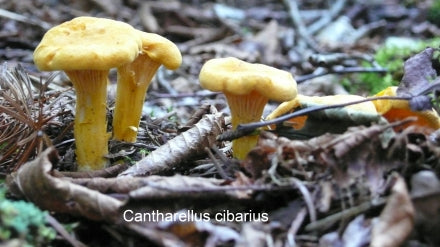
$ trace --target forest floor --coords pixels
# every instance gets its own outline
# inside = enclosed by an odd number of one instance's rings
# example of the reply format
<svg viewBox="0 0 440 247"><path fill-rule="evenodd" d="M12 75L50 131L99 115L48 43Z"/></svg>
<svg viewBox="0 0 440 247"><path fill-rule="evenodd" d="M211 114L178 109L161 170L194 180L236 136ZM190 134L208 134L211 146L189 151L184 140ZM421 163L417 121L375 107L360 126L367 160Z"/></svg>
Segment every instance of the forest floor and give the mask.
<svg viewBox="0 0 440 247"><path fill-rule="evenodd" d="M0 246L141 246L438 246L440 222L440 131L438 90L440 86L438 50L440 43L440 1L331 1L254 0L248 1L174 1L106 0L52 1L32 0L0 1L0 200ZM33 61L33 51L50 28L79 16L94 16L125 22L140 30L161 35L177 45L184 59L177 70L159 69L147 91L136 143L109 140L108 168L90 172L77 171L73 130L75 114L75 92L68 77L62 72L38 70ZM232 131L229 107L224 94L200 87L199 74L202 67L210 59L234 57L247 62L263 64L291 73L298 84L297 102L281 113L298 115L246 131ZM259 135L258 145L242 160L232 158L231 139L250 133ZM116 71L110 70L107 105L108 132L113 131L112 120L116 95ZM395 96L403 99L368 101L357 105L312 111L313 107L325 107L374 96ZM263 112L262 120L278 107L281 102L269 101ZM16 204L20 199L29 203L22 209ZM42 221L33 221L36 215L45 215Z"/></svg>

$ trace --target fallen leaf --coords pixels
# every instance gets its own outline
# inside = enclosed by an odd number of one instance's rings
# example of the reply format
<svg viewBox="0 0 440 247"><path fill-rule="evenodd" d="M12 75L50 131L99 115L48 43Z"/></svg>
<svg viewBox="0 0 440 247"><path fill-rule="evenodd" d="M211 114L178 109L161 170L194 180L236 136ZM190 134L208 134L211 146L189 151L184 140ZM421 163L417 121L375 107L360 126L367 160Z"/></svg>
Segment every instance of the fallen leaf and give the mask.
<svg viewBox="0 0 440 247"><path fill-rule="evenodd" d="M314 152L317 160L321 163L329 166L336 182L343 188L351 184L356 183L356 179L366 178L365 182L368 186L371 193L376 194L384 182L383 173L391 167L384 165L378 165L377 159L380 159L381 149L387 147L382 145L387 142L382 139L388 139L391 134L386 132L390 130L391 124L385 125L373 125L369 127L362 126L349 128L346 132L340 135L334 135L332 139L327 142L321 144L319 149Z"/></svg>
<svg viewBox="0 0 440 247"><path fill-rule="evenodd" d="M426 88L430 86L431 82L437 77L437 73L432 66L432 62L431 60L435 50L434 48L426 48L426 49L405 61L404 66L404 74L397 90L397 96L412 96L417 94L422 91Z"/></svg>
<svg viewBox="0 0 440 247"><path fill-rule="evenodd" d="M439 50L429 47L405 61L404 66L404 74L397 90L397 95L406 97L410 96L409 104L412 110L416 111L431 110L433 109L432 99L429 94L437 90L440 86L440 80L437 76L437 73L433 66L432 62L434 53ZM438 107L434 108L438 111ZM435 94L434 97L438 97Z"/></svg>
<svg viewBox="0 0 440 247"><path fill-rule="evenodd" d="M100 221L115 222L119 217L118 210L123 203L111 197L90 189L62 180L51 175L51 169L58 159L54 148L49 148L44 151L34 160L25 164L16 172L8 176L8 186L13 193L24 196L28 200L32 202L42 209L62 213L68 213L74 215L80 215L92 220Z"/></svg>
<svg viewBox="0 0 440 247"><path fill-rule="evenodd" d="M398 175L394 174L395 182L391 190L391 194L379 218L379 221L373 225L371 243L371 247L397 247L402 245L413 229L414 223L414 208L409 195L404 179Z"/></svg>
<svg viewBox="0 0 440 247"><path fill-rule="evenodd" d="M138 189L131 191L129 194L130 199L140 200L153 199L164 199L169 200L179 198L189 200L187 199L214 198L237 198L240 190L228 190L235 187L233 186L222 186L225 180L211 178L193 177L175 175L171 177L155 176L150 176L143 180L144 186Z"/></svg>

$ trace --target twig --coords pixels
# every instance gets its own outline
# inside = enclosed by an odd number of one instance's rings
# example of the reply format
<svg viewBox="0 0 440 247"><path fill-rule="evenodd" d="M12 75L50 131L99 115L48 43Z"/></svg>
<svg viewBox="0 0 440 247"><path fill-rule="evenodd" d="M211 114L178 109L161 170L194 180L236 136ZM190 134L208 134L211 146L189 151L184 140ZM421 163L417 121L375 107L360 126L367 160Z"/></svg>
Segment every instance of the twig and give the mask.
<svg viewBox="0 0 440 247"><path fill-rule="evenodd" d="M300 12L298 8L297 2L294 0L283 0L284 4L288 7L290 17L299 34L313 50L318 51L322 50L312 38L307 30L305 25L303 21L302 20Z"/></svg>
<svg viewBox="0 0 440 247"><path fill-rule="evenodd" d="M411 100L412 96L407 97L397 96L382 96L380 97L372 97L360 100L344 103L331 105L317 106L308 107L294 112L289 114L284 115L274 119L260 122L255 122L246 124L242 124L238 125L236 129L231 131L228 131L218 136L217 139L219 141L224 141L231 140L245 136L250 134L258 128L270 125L277 124L295 117L302 116L315 112L325 110L344 107L347 106L361 103L376 100Z"/></svg>
<svg viewBox="0 0 440 247"><path fill-rule="evenodd" d="M311 34L315 34L333 20L343 9L346 3L346 0L337 0L333 5L328 14L322 15L322 17L308 27L308 33Z"/></svg>
<svg viewBox="0 0 440 247"><path fill-rule="evenodd" d="M211 152L210 148L206 147L204 149L213 163L218 173L222 179L227 180L231 180L231 179L226 173L219 163L216 159L212 152Z"/></svg>
<svg viewBox="0 0 440 247"><path fill-rule="evenodd" d="M292 181L295 186L300 192L303 196L303 198L307 207L310 219L310 222L316 222L317 218L316 209L311 195L309 191L305 185L298 179L294 177L293 176L290 180Z"/></svg>
<svg viewBox="0 0 440 247"><path fill-rule="evenodd" d="M384 68L377 68L351 67L345 67L343 68L334 68L323 70L318 73L314 73L301 76L298 76L294 79L298 82L296 83L301 83L308 80L329 74L337 74L358 73L386 73L388 70Z"/></svg>
<svg viewBox="0 0 440 247"><path fill-rule="evenodd" d="M353 216L357 215L375 207L381 206L385 204L387 200L387 198L380 198L375 202L368 201L359 205L342 211L334 214L327 217L314 222L309 223L305 228L306 231L311 232L309 231L319 230L320 228L327 227L340 220L345 218L349 218Z"/></svg>
<svg viewBox="0 0 440 247"><path fill-rule="evenodd" d="M292 222L287 234L287 240L285 246L288 247L293 246L291 247L296 246L295 242L295 238L296 234L300 228L304 221L305 217L307 214L307 210L304 208L302 208L297 214L297 215L294 221Z"/></svg>
<svg viewBox="0 0 440 247"><path fill-rule="evenodd" d="M315 66L319 66L329 68L336 65L343 65L346 61L355 60L367 61L371 64L376 67L380 67L380 66L376 64L374 59L375 58L370 55L364 54L356 54L338 53L334 53L326 54L316 53L318 54L314 54L310 55L308 59L311 64Z"/></svg>
<svg viewBox="0 0 440 247"><path fill-rule="evenodd" d="M202 104L191 116L187 122L183 126L179 127L179 129L180 131L189 129L195 125L196 123L200 121L205 114L211 113L215 113L217 110L212 105L208 104L204 103L206 104Z"/></svg>
<svg viewBox="0 0 440 247"><path fill-rule="evenodd" d="M48 214L47 216L46 214L46 219L51 226L68 242L74 247L85 247L86 245L78 240L72 237L60 223L55 218Z"/></svg>
<svg viewBox="0 0 440 247"><path fill-rule="evenodd" d="M41 20L35 20L30 18L23 15L18 14L13 12L8 11L4 9L0 9L0 16L6 18L20 22L21 22L33 25L40 27L45 30L47 30L51 28L52 26L52 24L45 22Z"/></svg>

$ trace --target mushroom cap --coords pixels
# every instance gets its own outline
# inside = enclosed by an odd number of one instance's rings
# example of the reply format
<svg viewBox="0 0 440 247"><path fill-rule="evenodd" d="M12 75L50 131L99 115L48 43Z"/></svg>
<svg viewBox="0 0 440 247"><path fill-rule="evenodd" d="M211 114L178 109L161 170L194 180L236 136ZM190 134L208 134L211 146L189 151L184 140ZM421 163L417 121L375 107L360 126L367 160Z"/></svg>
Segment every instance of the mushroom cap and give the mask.
<svg viewBox="0 0 440 247"><path fill-rule="evenodd" d="M310 96L302 95L297 97L301 105L327 105L340 104L352 102L366 99L367 98L357 95L353 95L347 94L343 95L339 94L339 95L315 96ZM369 101L350 105L344 107L346 110L359 112L361 113L377 115L377 111L375 106L373 102Z"/></svg>
<svg viewBox="0 0 440 247"><path fill-rule="evenodd" d="M140 51L142 43L141 38L136 31L131 25L118 21L103 18L87 17L78 17L52 28L44 35L40 43L34 51L34 61L39 70L105 70L116 67L134 60L138 55Z"/></svg>
<svg viewBox="0 0 440 247"><path fill-rule="evenodd" d="M408 101L404 100L377 100L372 102L374 103L378 113L382 115L390 122L402 120L408 117L417 117L417 120L403 125L395 128L402 129L409 125L413 125L422 127L422 131L426 133L431 133L431 132L440 128L440 120L439 116L436 111L432 110L418 111L413 111L410 106ZM394 86L391 86L379 92L374 96L396 96L398 87Z"/></svg>
<svg viewBox="0 0 440 247"><path fill-rule="evenodd" d="M409 109L410 107L408 101L404 100L377 100L373 102L377 110L380 114L383 114L387 112L391 109L394 108L405 109ZM390 86L381 91L375 95L376 97L385 96L396 96L398 87L396 86Z"/></svg>
<svg viewBox="0 0 440 247"><path fill-rule="evenodd" d="M174 43L167 39L157 34L144 32L137 30L137 31L141 38L142 44L141 53L146 55L154 61L164 65L168 69L172 70L176 69L181 65L182 61L182 57L180 52L178 48Z"/></svg>
<svg viewBox="0 0 440 247"><path fill-rule="evenodd" d="M254 64L242 61L236 58L229 57L227 58L218 58L207 61L203 66L200 73L199 78L200 83L203 88L213 91L220 91L226 94L243 95L249 94L250 92L255 91L272 100L279 101L289 101L296 97L297 93L297 85L291 74L285 71L261 64Z"/></svg>

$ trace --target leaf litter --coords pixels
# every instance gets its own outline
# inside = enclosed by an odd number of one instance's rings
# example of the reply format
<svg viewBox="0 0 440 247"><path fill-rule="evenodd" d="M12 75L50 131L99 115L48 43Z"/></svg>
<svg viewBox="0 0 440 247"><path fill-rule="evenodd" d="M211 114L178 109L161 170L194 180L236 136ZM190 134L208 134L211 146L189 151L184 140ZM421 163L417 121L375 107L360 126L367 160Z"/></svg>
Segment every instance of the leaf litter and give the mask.
<svg viewBox="0 0 440 247"><path fill-rule="evenodd" d="M409 239L435 246L439 244L438 200L440 141L439 132L427 134L410 124L398 133L392 128L412 119L388 123L380 121L343 122L348 112L334 110L342 117L333 123L315 120L312 128L323 128L322 124L343 126L340 131L308 136L300 140L283 137L278 128L270 132L261 130L259 143L243 162L235 162L229 158L229 143L218 141L216 137L226 130L228 119L209 105L179 129L171 119L176 114L170 113L157 121L144 117L141 127L141 143L131 144L113 143L112 161L121 165L90 173L70 172L72 160L71 112L56 115L54 109L69 109L70 95L26 99L29 104L7 98L10 92L1 87L1 107L7 107L9 111L2 111L0 139L11 133L16 142L7 142L11 145L24 145L27 151L14 157L13 152L1 153L2 167L8 167L17 160L23 163L8 171L8 185L13 196L25 198L56 216L70 215L80 219L86 219L112 226L113 238L119 238L127 232L132 232L120 242L139 236L138 243L162 246L398 246ZM281 11L276 4L269 12L256 11L257 6L244 10L217 3L212 11L191 8L183 2L172 2L165 5L161 2L143 3L141 23L147 29L174 35L185 41L180 46L192 58L184 65L187 71L198 71L198 64L209 57L234 55L249 61L264 61L283 67L293 64L300 70L307 71L307 61L295 60L299 51L292 44L285 22L299 7L289 3L290 12ZM437 75L432 56L437 50L428 49L405 62L405 73L399 88L399 96L411 97L410 104L413 109L438 108ZM273 18L265 28L261 27L251 39L243 39L245 31L240 28L242 17L254 15L260 20ZM43 111L42 118L21 118L21 111L28 105L34 110L41 102L58 106ZM174 90L164 94L152 94L150 98L156 104L167 105L169 95L180 97ZM127 16L127 8L115 13L118 4L113 2L106 5L98 4L103 11L115 15ZM183 23L193 27L200 18L206 23L215 23L215 28L207 26L183 29ZM27 120L13 126L17 131L11 131L7 121L15 118ZM156 220L142 220L153 213L164 213L164 218ZM330 10L332 14L339 13L345 1L339 1ZM210 102L220 108L219 95L209 95ZM164 13L165 23L159 22L154 13ZM169 88L166 80L158 78L159 87ZM190 77L182 79L190 87L196 79ZM206 153L208 146L218 151L208 157ZM333 66L327 73L337 72L339 68L337 61ZM43 141L39 134L47 134L52 143ZM302 13L307 21L326 18L310 17ZM317 47L310 38L305 46ZM66 131L56 131L55 126L64 126ZM295 25L305 25L304 21L296 19ZM204 168L212 173L193 172ZM376 28L384 27L383 22L377 22ZM193 221L184 220L196 216L200 219ZM278 55L288 50L288 57ZM282 39L276 39L275 28ZM20 114L12 114L12 108ZM61 133L63 138L54 138Z"/></svg>
<svg viewBox="0 0 440 247"><path fill-rule="evenodd" d="M188 170L188 166L179 167L187 160L203 155L207 146L220 145L215 139L226 129L224 116L211 107L208 111L206 107L191 120L194 124L182 128L183 132L171 139L124 171L99 171L94 174L77 175L73 172L58 172L52 169L58 164L57 152L52 148L48 148L35 159L8 176L8 185L12 193L31 201L43 209L87 218L96 221L103 221L125 227L134 231L158 245L169 246L176 244L184 246L204 242L204 246L213 246L219 242L236 242L245 241L247 232L240 233L228 227L229 221L214 222L212 217L219 215L235 217L233 223L251 224L260 229L252 234L268 236L274 240L283 236L270 234L273 230L261 217L274 223L279 222L279 227L295 234L293 242L301 242L303 236L317 230L325 231L337 226L339 222L350 222L340 235L332 236L330 232L315 240L321 244L357 242L361 245L367 243L376 246L398 246L414 230L413 223L426 224L426 215L415 218L413 204L402 180L428 165L438 171L440 147L434 142L435 136L418 133L416 128L408 128L401 132L393 132L391 128L413 119L387 124L374 123L369 126L352 126L342 133L330 133L303 140L292 140L285 137L278 137L275 132L262 132L258 144L241 164L241 168L230 174L233 179L207 178L174 174L181 170ZM266 201L288 191L292 192L282 202L267 206ZM172 218L143 221L144 217L152 212L163 213ZM438 203L436 199L425 200L421 198L415 203L415 208L427 207L422 203ZM190 217L199 214L199 220L181 222L176 214ZM135 212L139 220L124 220L128 212ZM381 214L372 219L367 216L381 208ZM351 234L353 226L359 228L359 234ZM402 175L396 176L387 175L397 171ZM419 185L413 183L413 191L418 190ZM209 235L207 239L202 238L202 232ZM167 172L173 176L161 176ZM208 221L200 220L204 215ZM152 236L159 233L160 238Z"/></svg>

